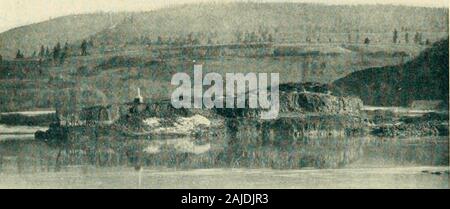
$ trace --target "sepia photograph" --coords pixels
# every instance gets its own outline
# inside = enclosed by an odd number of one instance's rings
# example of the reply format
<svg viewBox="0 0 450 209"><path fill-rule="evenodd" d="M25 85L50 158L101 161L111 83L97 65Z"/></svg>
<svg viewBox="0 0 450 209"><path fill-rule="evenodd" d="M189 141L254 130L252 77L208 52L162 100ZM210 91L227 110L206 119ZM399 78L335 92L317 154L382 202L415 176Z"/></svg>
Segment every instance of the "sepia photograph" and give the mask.
<svg viewBox="0 0 450 209"><path fill-rule="evenodd" d="M122 0L0 0L0 189L449 189L449 0ZM201 204L212 206L220 202L234 204L267 204L273 198L263 191L244 195L200 196L190 193L175 198L182 204Z"/></svg>

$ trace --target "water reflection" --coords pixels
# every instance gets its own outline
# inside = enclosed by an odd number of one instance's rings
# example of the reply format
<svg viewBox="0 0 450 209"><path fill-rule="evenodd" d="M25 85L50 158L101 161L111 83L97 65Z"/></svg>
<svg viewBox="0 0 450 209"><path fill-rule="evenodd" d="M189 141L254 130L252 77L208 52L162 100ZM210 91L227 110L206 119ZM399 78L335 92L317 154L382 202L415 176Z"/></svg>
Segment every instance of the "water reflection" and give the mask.
<svg viewBox="0 0 450 209"><path fill-rule="evenodd" d="M228 132L222 137L185 138L156 140L129 140L110 137L82 138L73 143L50 144L33 140L9 140L0 142L0 172L11 173L26 173L62 171L74 167L84 168L89 166L106 167L116 167L123 166L139 168L143 166L154 167L200 168L259 168L296 169L308 167L321 168L339 168L347 166L358 160L356 165L362 167L371 167L370 160L376 161L383 160L392 162L396 165L448 165L448 141L446 137L437 138L391 139L352 137L305 137L301 138L288 136L264 136L250 128L244 128L236 131Z"/></svg>

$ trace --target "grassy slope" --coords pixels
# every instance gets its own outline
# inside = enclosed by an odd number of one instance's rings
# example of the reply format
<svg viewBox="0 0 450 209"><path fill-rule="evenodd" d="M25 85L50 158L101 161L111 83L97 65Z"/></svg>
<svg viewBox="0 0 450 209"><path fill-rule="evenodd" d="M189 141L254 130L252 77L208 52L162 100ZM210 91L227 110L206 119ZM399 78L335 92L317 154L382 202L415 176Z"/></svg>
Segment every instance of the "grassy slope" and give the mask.
<svg viewBox="0 0 450 209"><path fill-rule="evenodd" d="M125 13L118 13L111 16L105 13L100 13L96 14L92 14L74 15L62 17L39 23L25 26L13 29L0 34L0 53L5 57L13 57L19 48L20 49L25 52L25 56L30 56L34 51L39 52L40 46L43 45L52 48L58 41L62 43L66 42L76 42L88 37L110 26L110 25L122 21L125 16Z"/></svg>
<svg viewBox="0 0 450 209"><path fill-rule="evenodd" d="M449 95L448 82L449 75L448 54L448 39L433 43L432 47L424 51L415 59L402 65L373 68L355 72L344 78L338 80L333 83L335 93L341 95L350 95L359 96L367 105L386 106L404 106L409 105L412 100L443 100L448 104Z"/></svg>
<svg viewBox="0 0 450 209"><path fill-rule="evenodd" d="M330 37L334 41L347 40L347 33L352 32L354 40L359 32L361 42L365 36L370 37L372 41L389 42L394 28L399 29L406 26L410 32L410 40L416 30L424 33L424 37L436 40L448 31L448 11L445 9L396 6L330 6L310 4L288 3L266 3L262 4L250 3L230 3L226 4L200 4L188 5L148 12L132 13L133 14L118 13L110 15L106 14L92 14L68 16L14 29L0 34L0 53L4 56L14 56L17 49L22 49L28 55L39 49L40 45L54 46L58 41L63 42L67 41L75 43L85 38L95 37L98 42L105 42L110 41L115 45L133 40L145 36L154 41L160 34L164 37L180 35L184 37L191 32L204 39L208 37L215 41L226 42L234 41L234 35L236 31L247 32L267 30L274 35L275 40L281 42L303 42L307 36L311 36L315 40L320 37L326 43Z"/></svg>
<svg viewBox="0 0 450 209"><path fill-rule="evenodd" d="M444 9L417 8L411 7L367 6L330 6L310 4L288 3L269 3L265 4L245 3L234 3L232 4L201 4L181 6L152 12L146 12L133 14L133 20L124 22L113 29L96 35L100 39L111 38L116 42L131 40L143 35L155 40L158 35L169 36L186 34L191 32L205 35L219 41L233 41L235 31L249 32L267 29L276 36L277 41L304 41L307 35L321 37L323 41L328 41L329 34L333 34L332 38L347 40L347 35L339 34L358 31L363 34L367 34L379 38L386 35L391 38L393 28L407 27L409 31L438 32L447 32L447 16L448 12Z"/></svg>
<svg viewBox="0 0 450 209"><path fill-rule="evenodd" d="M403 7L369 6L359 6L355 7L343 6L334 7L319 5L297 4L246 4L202 5L183 6L151 12L135 13L132 21L125 18L126 14L115 14L113 20L120 23L110 29L109 16L100 14L94 15L82 15L78 18L66 17L9 31L0 35L2 39L29 32L28 39L21 37L15 41L8 41L8 46L18 45L31 46L32 40L38 40L35 45L39 46L41 42L50 42L58 37L78 39L84 37L92 36L101 41L108 37L118 37L116 44L132 39L143 34L149 36L169 33L177 35L193 31L217 33L217 38L233 38L234 30L253 31L262 25L273 32L278 31L278 37L288 37L303 40L302 32L309 31L324 34L333 32L336 37L341 27L331 26L329 21L334 21L339 16L343 25L357 27L368 32L382 32L377 35L387 35L390 42L391 28L402 25L411 26L409 30L420 29L427 31L445 31L447 10ZM52 108L58 102L62 104L77 103L91 104L125 102L129 101L134 97L136 88L141 87L143 96L150 99L168 98L174 87L169 85L172 72L181 71L191 71L191 64L170 59L166 65L141 65L152 61L151 55L144 46L120 46L122 51L106 54L97 49L92 50L92 55L85 57L69 57L62 66L42 65L36 68L15 66L20 70L6 71L2 67L0 89L0 111L28 110L38 108ZM291 82L306 81L328 83L355 71L371 67L397 64L401 61L390 53L400 51L415 55L422 46L401 44L397 45L375 44L368 46L343 46L323 44L311 48L325 52L333 48L343 52L335 56L322 56L315 58L292 56L293 57L239 58L235 57L198 60L204 63L204 72L280 72L281 82ZM398 18L400 22L386 26L385 21L363 20L353 18L369 10L379 11L371 18ZM123 56L125 61L131 60L130 64L118 66L101 66L115 56ZM65 33L47 33L56 28L64 28ZM93 101L85 100L82 95L93 95ZM397 17L400 9L405 18ZM351 10L353 15L347 15ZM324 68L321 63L327 63ZM419 23L412 26L412 22ZM92 21L99 24L91 24Z"/></svg>

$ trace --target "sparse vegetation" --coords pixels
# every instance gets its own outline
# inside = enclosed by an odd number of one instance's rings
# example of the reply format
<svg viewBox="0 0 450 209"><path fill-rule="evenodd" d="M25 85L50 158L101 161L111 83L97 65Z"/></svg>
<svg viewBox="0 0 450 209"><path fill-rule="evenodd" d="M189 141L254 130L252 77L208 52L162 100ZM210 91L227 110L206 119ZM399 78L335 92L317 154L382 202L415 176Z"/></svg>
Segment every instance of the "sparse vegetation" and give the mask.
<svg viewBox="0 0 450 209"><path fill-rule="evenodd" d="M382 6L332 6L284 3L278 4L233 3L226 4L226 8L213 4L202 4L198 6L175 7L151 12L129 13L80 15L76 18L71 16L54 19L46 22L11 30L0 35L3 44L0 48L2 55L14 52L11 48L16 47L22 50L38 52L36 56L24 57L14 61L4 56L0 66L0 78L5 81L0 86L5 96L0 99L2 110L16 110L32 108L34 103L47 108L53 107L55 100L52 95L63 89L79 88L76 85L87 85L104 92L111 103L130 101L130 93L122 87L133 88L140 85L148 99L167 98L171 90L170 77L174 72L189 71L193 60L203 63L205 71L222 73L233 72L280 72L282 83L291 82L311 82L328 83L362 69L387 65L397 65L410 60L424 49L422 37L426 37L428 42L448 34L448 25L441 22L448 12L442 9L397 7L402 9L404 18L394 18L397 14L388 12L393 8ZM417 31L413 43L392 44L392 35L384 33L400 27L409 28L397 31L400 38L412 31ZM364 22L364 27L348 28L348 25L355 25L361 21L358 16L366 15L368 10L379 10L382 16L372 12L374 16ZM400 19L397 26L388 25L384 22L375 22L377 18ZM53 34L45 34L53 28L65 31L57 36ZM199 19L194 15L200 13L209 17ZM17 33L28 34L29 38L25 40ZM327 11L333 9L335 16L330 16ZM18 79L11 85L8 79ZM232 26L232 28L222 27L224 23ZM254 17L251 21L247 20L249 16ZM348 11L352 11L354 15L348 15ZM18 39L11 41L12 35ZM166 16L173 17L169 22ZM337 27L336 23L346 26ZM63 47L60 41L66 41ZM232 11L231 15L224 11ZM340 19L340 24L334 21Z"/></svg>

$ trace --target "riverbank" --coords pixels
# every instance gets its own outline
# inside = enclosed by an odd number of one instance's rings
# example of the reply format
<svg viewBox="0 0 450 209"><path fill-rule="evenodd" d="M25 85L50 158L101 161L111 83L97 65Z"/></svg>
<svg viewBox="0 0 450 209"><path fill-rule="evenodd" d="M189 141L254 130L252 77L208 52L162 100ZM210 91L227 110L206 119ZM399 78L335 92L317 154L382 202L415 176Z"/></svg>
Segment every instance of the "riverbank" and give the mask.
<svg viewBox="0 0 450 209"><path fill-rule="evenodd" d="M55 111L51 110L46 110L42 111L33 111L11 112L6 112L0 113L0 124L8 125L13 126L48 126L57 119Z"/></svg>

